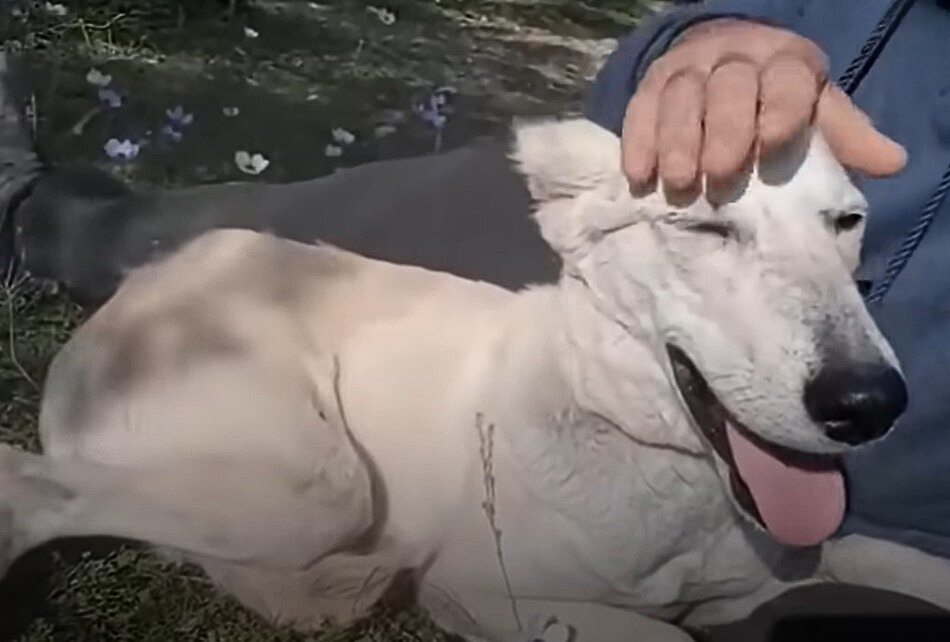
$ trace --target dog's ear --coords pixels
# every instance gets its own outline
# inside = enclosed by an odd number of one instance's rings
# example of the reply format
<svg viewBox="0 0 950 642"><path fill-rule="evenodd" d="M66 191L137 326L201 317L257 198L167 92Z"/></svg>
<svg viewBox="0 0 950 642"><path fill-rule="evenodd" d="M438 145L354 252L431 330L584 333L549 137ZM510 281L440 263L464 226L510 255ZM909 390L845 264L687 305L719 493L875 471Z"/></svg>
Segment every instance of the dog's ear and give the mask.
<svg viewBox="0 0 950 642"><path fill-rule="evenodd" d="M545 241L562 256L570 255L582 248L602 230L615 225L616 221L604 220L614 217L618 212L607 204L622 195L628 196L621 169L620 139L611 132L586 119L579 118L566 120L545 119L516 119L513 125L510 157L516 168L524 177L528 191L535 203L535 216Z"/></svg>
<svg viewBox="0 0 950 642"><path fill-rule="evenodd" d="M513 124L513 139L511 147L511 158L526 180L528 189L534 200L541 204L556 200L574 197L601 186L606 182L620 175L621 152L619 137L589 120L580 118L566 120L546 119L516 119Z"/></svg>

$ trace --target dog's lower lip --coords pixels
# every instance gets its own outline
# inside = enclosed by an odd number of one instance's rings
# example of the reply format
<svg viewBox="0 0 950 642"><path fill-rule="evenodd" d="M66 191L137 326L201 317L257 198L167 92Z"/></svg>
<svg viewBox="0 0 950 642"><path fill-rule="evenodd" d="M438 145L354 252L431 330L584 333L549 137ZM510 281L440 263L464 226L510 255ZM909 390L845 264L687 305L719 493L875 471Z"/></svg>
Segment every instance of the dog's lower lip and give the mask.
<svg viewBox="0 0 950 642"><path fill-rule="evenodd" d="M760 526L765 527L764 521L759 512L758 508L752 495L751 491L738 474L734 466L730 465L729 470L730 485L734 496L740 505Z"/></svg>
<svg viewBox="0 0 950 642"><path fill-rule="evenodd" d="M737 421L719 401L696 366L683 350L672 344L666 345L676 382L691 414L716 455L726 463L730 472L730 486L734 497L741 507L764 528L764 523L749 488L738 473L731 448L726 437L726 426L727 422L745 437L780 460L796 467L823 470L839 466L839 457L802 452L764 440Z"/></svg>
<svg viewBox="0 0 950 642"><path fill-rule="evenodd" d="M725 434L725 426L728 419L724 408L718 401L696 366L683 350L672 344L667 344L667 350L677 385L694 419L718 456L732 468L734 464L732 453Z"/></svg>

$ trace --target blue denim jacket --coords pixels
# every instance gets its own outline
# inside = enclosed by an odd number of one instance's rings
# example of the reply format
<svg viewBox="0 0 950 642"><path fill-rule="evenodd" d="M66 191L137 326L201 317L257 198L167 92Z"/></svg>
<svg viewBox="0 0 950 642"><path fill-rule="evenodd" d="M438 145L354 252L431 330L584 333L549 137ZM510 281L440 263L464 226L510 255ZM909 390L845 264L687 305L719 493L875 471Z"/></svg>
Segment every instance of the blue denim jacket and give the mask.
<svg viewBox="0 0 950 642"><path fill-rule="evenodd" d="M851 505L842 532L857 532L910 544L950 558L950 197L943 199L924 238L882 299L869 304L869 309L899 355L908 380L911 405L897 427L882 441L862 449L846 460ZM950 18L948 2L919 0L912 4L854 92L854 101L869 114L879 129L905 146L910 156L907 168L896 177L860 181L871 206L859 278L873 285L881 283L887 266L933 197L942 179L950 183ZM838 78L847 69L895 2L889 0L714 0L665 12L623 40L604 66L589 93L586 116L619 134L624 109L646 67L688 26L715 17L739 17L787 27L817 42L830 57L832 78Z"/></svg>

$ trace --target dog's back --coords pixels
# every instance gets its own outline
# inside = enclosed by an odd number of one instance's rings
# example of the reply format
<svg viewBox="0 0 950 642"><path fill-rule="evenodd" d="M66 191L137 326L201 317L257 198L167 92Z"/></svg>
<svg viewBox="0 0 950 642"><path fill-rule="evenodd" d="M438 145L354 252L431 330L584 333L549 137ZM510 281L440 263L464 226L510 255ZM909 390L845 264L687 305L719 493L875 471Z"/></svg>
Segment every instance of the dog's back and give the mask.
<svg viewBox="0 0 950 642"><path fill-rule="evenodd" d="M268 369L289 380L307 380L310 361L372 349L374 333L397 334L401 346L427 345L438 350L439 336L454 350L465 347L455 337L464 335L468 326L511 301L514 294L497 287L415 267L397 265L369 259L329 246L312 246L247 230L227 229L206 233L170 256L132 272L114 297L80 328L54 360L47 379L40 429L47 454L75 450L77 443L63 436L101 433L102 424L116 421L116 400L127 406L131 394L140 404L156 398L155 388L189 379L211 391L228 387L221 376L243 369L255 379ZM383 364L387 359L381 351L377 359Z"/></svg>

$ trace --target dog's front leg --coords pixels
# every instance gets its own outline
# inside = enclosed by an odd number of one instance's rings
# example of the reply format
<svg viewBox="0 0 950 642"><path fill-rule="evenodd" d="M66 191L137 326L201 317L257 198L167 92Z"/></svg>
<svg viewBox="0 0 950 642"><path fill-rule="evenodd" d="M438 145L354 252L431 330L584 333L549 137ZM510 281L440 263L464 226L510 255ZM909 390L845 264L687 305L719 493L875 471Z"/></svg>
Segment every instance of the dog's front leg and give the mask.
<svg viewBox="0 0 950 642"><path fill-rule="evenodd" d="M593 603L518 598L515 602L506 597L462 596L450 593L427 584L420 592L420 602L439 626L450 632L463 636L471 642L692 642L692 638L683 630L669 623L645 616L634 611Z"/></svg>

